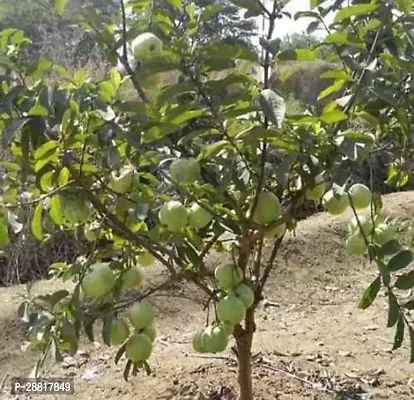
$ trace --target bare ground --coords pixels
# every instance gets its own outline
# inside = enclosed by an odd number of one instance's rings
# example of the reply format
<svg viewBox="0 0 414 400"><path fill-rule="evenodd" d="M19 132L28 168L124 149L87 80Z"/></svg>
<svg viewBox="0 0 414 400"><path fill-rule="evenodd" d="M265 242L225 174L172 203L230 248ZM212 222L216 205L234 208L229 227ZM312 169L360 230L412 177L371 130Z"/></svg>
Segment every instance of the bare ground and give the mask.
<svg viewBox="0 0 414 400"><path fill-rule="evenodd" d="M288 238L283 248L266 290L265 299L258 310L257 321L258 328L254 342L254 372L255 400L347 399L385 399L406 400L414 398L414 365L410 365L408 342L399 351L391 352L394 331L386 328L387 306L383 295L366 311L359 310L356 306L362 291L375 276L375 267L362 258L348 258L343 251L347 216L334 218L326 214L318 214L299 224L297 236ZM148 377L142 373L126 382L122 378L123 364L115 366L113 360L116 349L108 348L99 342L85 343L80 353L73 358L68 358L60 365L49 365L47 372L53 376L72 376L75 381L75 398L79 399L200 400L237 399L237 374L233 355L230 349L218 357L202 356L193 353L190 342L192 333L201 327L205 320L205 314L197 302L186 297L195 298L192 288L183 286L182 290L175 289L152 298L159 311L155 351L151 359L152 374ZM17 398L10 395L10 378L26 374L33 364L34 355L22 352L20 347L25 335L24 328L15 316L20 294L24 293L24 286L0 289L0 399ZM414 213L414 191L384 196L387 213L412 217ZM36 291L42 292L51 290L52 282L38 282ZM155 279L158 268L149 272L148 280ZM213 266L220 262L220 256L216 255L210 260Z"/></svg>

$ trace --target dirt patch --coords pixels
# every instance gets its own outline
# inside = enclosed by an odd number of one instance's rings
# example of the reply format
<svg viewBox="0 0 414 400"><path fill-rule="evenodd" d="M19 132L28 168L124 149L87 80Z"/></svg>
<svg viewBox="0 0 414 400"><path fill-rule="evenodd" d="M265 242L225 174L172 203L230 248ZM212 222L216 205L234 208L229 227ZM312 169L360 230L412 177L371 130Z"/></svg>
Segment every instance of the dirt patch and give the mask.
<svg viewBox="0 0 414 400"><path fill-rule="evenodd" d="M382 294L370 309L361 312L356 306L361 292L375 275L375 268L365 260L346 257L343 247L348 215L334 218L322 213L299 223L296 236L289 236L281 250L265 293L265 299L257 311L257 333L254 340L255 363L254 368L255 400L349 399L387 399L406 400L414 398L414 366L408 363L409 355L408 342L399 351L391 352L393 331L386 328L386 302ZM150 300L159 308L158 329L154 355L151 359L152 373L148 376L141 374L125 383L122 376L124 359L116 367L113 360L116 349L108 348L99 342L83 344L81 353L59 365L49 365L48 374L55 376L72 376L75 380L76 400L108 398L151 400L237 400L237 373L231 346L220 357L202 356L193 353L190 342L192 333L203 325L206 316L200 305L204 300L203 296L194 295L195 289L190 286L183 286L160 294ZM24 294L24 287L0 289L0 319L2 328L0 334L0 366L4 380L2 398L13 398L9 393L9 377L22 376L30 370L33 355L21 353L20 345L25 336L24 327L15 317L20 294ZM414 213L414 191L384 196L386 212L396 216L412 217ZM41 282L35 286L38 291L51 291L51 282ZM159 279L160 267L149 272L148 279ZM214 266L224 259L216 253L209 261Z"/></svg>

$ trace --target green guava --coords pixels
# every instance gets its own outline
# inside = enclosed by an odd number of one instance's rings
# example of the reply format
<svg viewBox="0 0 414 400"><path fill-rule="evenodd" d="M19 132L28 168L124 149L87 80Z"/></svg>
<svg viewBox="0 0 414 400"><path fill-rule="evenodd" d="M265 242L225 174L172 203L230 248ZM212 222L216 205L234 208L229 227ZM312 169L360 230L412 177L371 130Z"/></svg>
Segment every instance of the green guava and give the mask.
<svg viewBox="0 0 414 400"><path fill-rule="evenodd" d="M200 178L200 166L195 158L180 158L175 160L171 163L169 171L171 177L174 182L178 183L187 184L192 183L196 181Z"/></svg>
<svg viewBox="0 0 414 400"><path fill-rule="evenodd" d="M324 177L321 175L319 175L315 177L315 185L312 187L307 188L305 191L305 198L308 200L315 201L319 201L325 193L326 187L324 180Z"/></svg>
<svg viewBox="0 0 414 400"><path fill-rule="evenodd" d="M154 265L155 258L152 254L147 251L145 251L138 256L137 261L141 266L146 267L150 267Z"/></svg>
<svg viewBox="0 0 414 400"><path fill-rule="evenodd" d="M232 295L228 295L219 301L217 305L217 316L220 321L229 323L233 325L238 325L245 317L246 309L242 301L236 296Z"/></svg>
<svg viewBox="0 0 414 400"><path fill-rule="evenodd" d="M91 217L92 213L92 208L89 202L84 199L78 199L72 196L62 198L62 209L64 218L70 223L73 224L81 223L85 222Z"/></svg>
<svg viewBox="0 0 414 400"><path fill-rule="evenodd" d="M346 193L341 193L335 195L333 190L328 190L322 198L322 204L329 214L333 215L337 215L341 214L345 212L349 205L349 199Z"/></svg>
<svg viewBox="0 0 414 400"><path fill-rule="evenodd" d="M190 226L196 229L201 229L205 227L209 224L212 219L212 215L205 209L202 207L197 203L193 203L189 209L189 218L188 222Z"/></svg>
<svg viewBox="0 0 414 400"><path fill-rule="evenodd" d="M109 293L113 289L116 280L113 272L107 263L98 263L91 266L89 271L83 278L81 283L81 287L86 296L93 297L101 297Z"/></svg>
<svg viewBox="0 0 414 400"><path fill-rule="evenodd" d="M204 340L204 330L202 330L195 333L192 338L192 346L194 351L200 353L207 353L206 348Z"/></svg>
<svg viewBox="0 0 414 400"><path fill-rule="evenodd" d="M349 190L349 194L351 198L352 202L353 205L355 209L363 209L369 206L371 202L372 198L372 194L369 188L366 186L362 184L354 184Z"/></svg>
<svg viewBox="0 0 414 400"><path fill-rule="evenodd" d="M280 202L276 195L274 193L267 191L263 191L258 195L257 204L253 216L253 222L257 224L262 225L268 224L272 222L280 215L282 210ZM254 199L252 199L252 208L254 203Z"/></svg>
<svg viewBox="0 0 414 400"><path fill-rule="evenodd" d="M135 266L133 266L130 268L122 274L121 278L122 282L122 288L125 290L129 290L137 288L142 287L144 280L143 274L139 268Z"/></svg>
<svg viewBox="0 0 414 400"><path fill-rule="evenodd" d="M374 237L374 242L380 246L381 246L390 241L395 239L396 234L395 229L391 226L385 223L381 223L375 228Z"/></svg>
<svg viewBox="0 0 414 400"><path fill-rule="evenodd" d="M135 334L130 337L126 343L125 347L125 351L127 358L133 362L143 362L147 360L151 356L152 350L152 343L148 336L141 334Z"/></svg>
<svg viewBox="0 0 414 400"><path fill-rule="evenodd" d="M120 171L112 171L109 178L109 188L115 192L121 194L123 194L129 191L133 188L133 185L135 173L135 169L131 166L123 167Z"/></svg>
<svg viewBox="0 0 414 400"><path fill-rule="evenodd" d="M233 288L242 282L243 278L243 273L241 269L232 264L223 264L215 268L214 274L219 288L224 290L228 290Z"/></svg>
<svg viewBox="0 0 414 400"><path fill-rule="evenodd" d="M347 238L345 246L347 253L350 255L360 256L364 254L367 248L365 241L363 236L357 233L358 234L353 234Z"/></svg>
<svg viewBox="0 0 414 400"><path fill-rule="evenodd" d="M164 204L161 209L159 213L159 217L161 224L166 225L170 231L174 232L178 232L182 230L187 225L188 219L188 211L182 203L178 201L173 200Z"/></svg>
<svg viewBox="0 0 414 400"><path fill-rule="evenodd" d="M370 215L364 216L366 215L362 216L358 216L359 224L358 223L356 216L353 217L349 225L349 231L352 233L362 233L362 231L366 238L368 238L372 235L373 231L373 222L371 217Z"/></svg>
<svg viewBox="0 0 414 400"><path fill-rule="evenodd" d="M116 319L112 321L111 332L111 344L115 345L119 345L125 342L125 341L129 336L129 328L126 322L122 319Z"/></svg>
<svg viewBox="0 0 414 400"><path fill-rule="evenodd" d="M154 321L155 317L155 308L150 304L144 300L143 301L134 303L129 310L129 316L130 320L134 326L134 327L138 329L142 329L152 325Z"/></svg>
<svg viewBox="0 0 414 400"><path fill-rule="evenodd" d="M228 336L226 332L221 325L216 326L210 326L206 327L202 335L202 339L204 346L204 350L209 353L218 353L223 351L227 348L228 342Z"/></svg>
<svg viewBox="0 0 414 400"><path fill-rule="evenodd" d="M163 48L163 44L162 40L152 33L146 32L139 35L132 41L131 45L134 56L137 61L144 61L149 60L160 57L162 54Z"/></svg>
<svg viewBox="0 0 414 400"><path fill-rule="evenodd" d="M253 305L254 301L254 293L250 286L247 285L243 283L242 283L236 287L235 292L236 296L242 301L246 309L248 309Z"/></svg>
<svg viewBox="0 0 414 400"><path fill-rule="evenodd" d="M149 337L151 341L151 342L155 342L154 341L156 337L156 329L153 324L142 329L140 332L141 333Z"/></svg>
<svg viewBox="0 0 414 400"><path fill-rule="evenodd" d="M265 236L271 238L279 238L283 236L285 234L287 227L286 223L282 223L278 225L270 230L266 232Z"/></svg>

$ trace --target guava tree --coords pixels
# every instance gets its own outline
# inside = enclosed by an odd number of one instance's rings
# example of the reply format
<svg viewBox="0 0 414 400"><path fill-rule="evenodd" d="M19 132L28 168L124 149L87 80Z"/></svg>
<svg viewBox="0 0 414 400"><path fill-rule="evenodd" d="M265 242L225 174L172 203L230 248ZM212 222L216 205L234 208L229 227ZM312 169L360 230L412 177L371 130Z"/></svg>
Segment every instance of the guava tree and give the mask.
<svg viewBox="0 0 414 400"><path fill-rule="evenodd" d="M215 353L224 351L233 337L239 368L240 400L253 400L251 353L256 311L286 232L294 230L300 209L306 201L321 203L332 216L352 208L353 214L345 246L351 256L368 256L378 267L378 276L362 295L360 308L370 307L381 287L385 288L389 301L388 327L396 326L394 349L400 347L407 328L413 347L414 332L406 312L414 303L400 301L399 291L414 287L413 272L404 272L414 258L411 251L397 242L395 226L382 214L381 197L363 184L337 180L338 172L348 169L381 150L380 141L389 138L397 155L409 151L409 129L412 119L409 79L401 83L400 76L411 77L410 43L410 9L405 1L396 6L379 3L343 5L336 2L336 19L324 43L332 47L331 57L339 66L325 75L335 81L320 97L343 89L346 96L329 103L320 115L289 115L282 97L268 85L272 67L285 59L312 60L317 56L308 48L280 53L272 40L282 5L276 0L271 8L253 0L237 3L257 14L259 9L269 21L269 30L263 39L264 59L244 46L230 46L218 40L204 45L195 40L198 31L217 9L212 5L200 10L176 0L169 3L185 16L185 32L170 34L175 39L163 41L151 32L162 30L166 36L177 28L164 14L152 13L150 0L120 1L120 24L93 13L82 23L108 51L108 59L123 64L124 77L114 68L100 81L92 81L83 70L71 73L43 58L30 65L15 64L20 48L29 44L23 33L13 28L0 33L1 61L16 73L3 78L0 89L2 141L10 153L10 161L1 163L4 170L0 241L6 244L23 207L34 207L30 222L34 237L45 242L57 230L67 230L91 242L87 253L73 263L63 262L50 265L50 275L74 283L74 288L35 297L29 292L18 313L29 325L30 344L43 352L33 372L37 374L48 354L61 361L62 353L75 354L82 334L94 339L94 327L101 320L103 342L118 349L115 362L125 362L124 378L142 368L148 370L155 336L156 309L150 303L150 295L172 282L192 281L209 299L208 323L194 334L192 346L196 352ZM140 77L175 70L186 78L159 88L152 97L141 86ZM156 286L148 286L141 271L156 263L164 266L170 277ZM259 62L265 71L263 84L238 68L240 61ZM402 186L406 181L403 163L390 166L389 183ZM211 270L205 262L212 251L222 252L227 261ZM393 54L378 43L398 31L397 54ZM323 0L310 3L320 8L304 15L316 18L314 24L324 24ZM123 99L122 88L129 81L136 90L139 100ZM138 16L132 27L126 23L127 10ZM213 79L213 72L226 71L225 78ZM128 48L136 59L132 67L128 61ZM132 298L124 292L140 289ZM367 37L375 31L374 41ZM57 82L49 77L58 74Z"/></svg>

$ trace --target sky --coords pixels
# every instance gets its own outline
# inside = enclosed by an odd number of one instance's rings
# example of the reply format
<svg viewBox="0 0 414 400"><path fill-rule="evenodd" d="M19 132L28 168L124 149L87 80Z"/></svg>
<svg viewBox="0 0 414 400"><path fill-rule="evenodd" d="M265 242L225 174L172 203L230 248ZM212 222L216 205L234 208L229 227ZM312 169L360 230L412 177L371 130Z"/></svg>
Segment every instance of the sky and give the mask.
<svg viewBox="0 0 414 400"><path fill-rule="evenodd" d="M274 35L273 39L277 37L282 38L289 34L296 33L300 33L306 30L310 22L314 20L311 18L301 18L295 21L293 16L299 11L310 11L310 0L291 0L286 6L283 10L289 12L292 16L291 20L285 16L283 19L277 21ZM269 9L273 5L273 0L265 0L264 3ZM262 19L258 17L257 22L260 32L262 25ZM323 33L315 31L314 35L320 35ZM327 21L329 24L329 17ZM258 41L258 37L256 40Z"/></svg>

